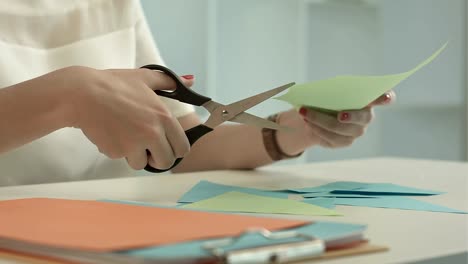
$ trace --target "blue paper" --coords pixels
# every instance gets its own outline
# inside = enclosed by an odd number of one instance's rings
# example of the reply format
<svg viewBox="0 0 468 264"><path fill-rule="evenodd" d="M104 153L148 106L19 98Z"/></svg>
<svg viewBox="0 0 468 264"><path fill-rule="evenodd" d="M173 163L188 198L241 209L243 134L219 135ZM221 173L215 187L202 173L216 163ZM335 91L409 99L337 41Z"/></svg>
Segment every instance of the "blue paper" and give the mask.
<svg viewBox="0 0 468 264"><path fill-rule="evenodd" d="M325 192L329 192L335 190L352 190L362 188L367 186L369 184L360 182L344 181L337 181L339 182L334 182L319 186L314 187L300 188L288 189L288 190L300 193L306 193Z"/></svg>
<svg viewBox="0 0 468 264"><path fill-rule="evenodd" d="M377 195L373 195L357 194L349 193L351 194L346 194L334 193L334 191L330 192L322 192L308 193L301 195L305 198L317 198L315 197L330 198L338 197L347 198L369 198L378 197Z"/></svg>
<svg viewBox="0 0 468 264"><path fill-rule="evenodd" d="M356 194L379 195L410 195L414 196L421 195L419 196L429 195L433 195L442 194L443 192L421 189L410 187L403 186L390 183L372 183L365 187L357 189L351 190L336 189L331 193L342 194Z"/></svg>
<svg viewBox="0 0 468 264"><path fill-rule="evenodd" d="M318 197L320 198L311 198L302 200L302 202L303 202L315 205L326 208L330 209L334 209L335 208L335 204L334 203L335 199L333 197L331 198L322 198Z"/></svg>
<svg viewBox="0 0 468 264"><path fill-rule="evenodd" d="M185 257L200 257L210 255L201 248L207 241L216 241L212 239L210 240L201 240L164 246L147 248L122 252L119 253L148 258L178 258L182 256ZM315 222L315 223L292 229L300 233L310 235L325 240L331 239L363 232L366 228L366 225L347 224L328 222ZM243 235L234 245L223 249L230 250L239 249L257 246L270 245L276 243L285 243L290 241L294 241L297 239L292 239L272 241L264 238L256 234Z"/></svg>
<svg viewBox="0 0 468 264"><path fill-rule="evenodd" d="M335 204L338 205L361 206L366 207L389 208L408 210L427 211L438 212L455 213L464 214L468 213L468 212L450 208L443 206L421 201L406 197L386 196L387 197L371 198L335 198Z"/></svg>
<svg viewBox="0 0 468 264"><path fill-rule="evenodd" d="M369 183L346 181L338 181L319 186L306 188L288 189L291 191L302 193L306 193L303 197L332 197L331 194L336 194L338 198L340 194L367 195L372 195L376 196L383 195L410 195L414 196L421 195L434 195L444 193L442 192L416 188L403 186L390 183ZM360 196L352 196L358 198Z"/></svg>
<svg viewBox="0 0 468 264"><path fill-rule="evenodd" d="M136 201L123 200L105 199L102 199L97 201L100 201L114 203L126 204L131 205L144 206L151 207L168 208L172 208L177 207L177 205L173 206L161 205L155 203ZM179 208L182 209L184 208Z"/></svg>
<svg viewBox="0 0 468 264"><path fill-rule="evenodd" d="M227 192L235 191L247 193L256 195L272 197L279 198L287 198L288 194L284 192L276 191L271 191L252 188L224 185L210 182L206 181L200 181L190 190L181 197L178 202L183 203L190 203L195 202L206 199L223 194Z"/></svg>

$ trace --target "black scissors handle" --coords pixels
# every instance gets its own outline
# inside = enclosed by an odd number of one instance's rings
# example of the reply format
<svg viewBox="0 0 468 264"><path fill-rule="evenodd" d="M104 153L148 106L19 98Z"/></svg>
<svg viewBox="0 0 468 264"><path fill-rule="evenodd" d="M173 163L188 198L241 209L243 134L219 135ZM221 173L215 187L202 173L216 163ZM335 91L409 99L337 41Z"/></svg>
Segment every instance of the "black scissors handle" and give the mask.
<svg viewBox="0 0 468 264"><path fill-rule="evenodd" d="M203 96L193 91L185 86L179 78L178 75L171 70L163 66L151 64L152 65L146 65L142 67L147 69L160 71L165 73L175 81L176 85L176 89L172 91L155 90L155 93L161 96L176 100L193 105L200 106L211 100L211 98ZM185 131L187 137L191 146L200 138L210 132L214 130L207 126L201 124ZM155 173L159 173L168 171L178 165L183 158L177 158L174 163L170 168L164 169L159 169L152 167L148 163L144 169L147 171ZM147 154L151 153L147 150Z"/></svg>
<svg viewBox="0 0 468 264"><path fill-rule="evenodd" d="M209 127L202 124L198 125L185 131L185 133L188 139L191 146L200 138L206 134L212 131L213 131L213 129ZM174 163L170 168L164 169L159 169L155 168L148 164L146 165L144 169L149 172L158 173L160 173L168 171L172 169L178 165L182 160L184 158L177 158ZM147 155L151 153L147 150Z"/></svg>
<svg viewBox="0 0 468 264"><path fill-rule="evenodd" d="M211 98L203 96L195 92L191 89L186 87L183 83L179 78L178 75L168 68L161 65L149 64L151 65L146 65L140 68L144 68L152 70L164 72L166 74L174 80L176 84L176 89L172 91L154 90L155 93L161 96L180 101L181 102L197 106L200 106L211 100Z"/></svg>

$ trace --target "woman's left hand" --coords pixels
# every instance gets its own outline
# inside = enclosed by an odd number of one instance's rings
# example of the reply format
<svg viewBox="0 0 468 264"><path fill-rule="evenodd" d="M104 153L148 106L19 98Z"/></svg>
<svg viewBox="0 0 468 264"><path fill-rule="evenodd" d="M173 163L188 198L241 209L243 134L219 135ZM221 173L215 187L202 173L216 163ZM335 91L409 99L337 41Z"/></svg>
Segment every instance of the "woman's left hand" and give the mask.
<svg viewBox="0 0 468 264"><path fill-rule="evenodd" d="M359 137L365 134L367 128L373 119L374 115L373 107L377 105L387 105L394 101L396 97L394 91L389 91L377 99L368 106L359 110L345 111L339 112L335 115L331 115L308 108L302 107L299 111L293 110L286 112L280 114L278 122L282 125L296 128L295 132L278 132L277 136L279 145L283 152L292 155L302 152L307 148L314 145L318 145L328 148L336 148L349 146Z"/></svg>

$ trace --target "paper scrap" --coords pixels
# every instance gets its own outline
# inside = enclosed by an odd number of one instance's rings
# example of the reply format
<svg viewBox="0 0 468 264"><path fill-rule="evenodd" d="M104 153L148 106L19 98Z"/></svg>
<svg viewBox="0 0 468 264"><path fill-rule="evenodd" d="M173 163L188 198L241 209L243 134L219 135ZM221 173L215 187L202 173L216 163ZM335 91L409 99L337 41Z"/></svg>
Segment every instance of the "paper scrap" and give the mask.
<svg viewBox="0 0 468 264"><path fill-rule="evenodd" d="M424 211L441 212L452 213L467 214L468 212L450 208L443 206L430 203L406 197L386 196L387 197L371 198L335 198L335 204L338 205L361 206L366 207L389 208L397 209L410 210Z"/></svg>
<svg viewBox="0 0 468 264"><path fill-rule="evenodd" d="M432 61L444 50L448 43L445 43L443 46L428 58L411 70L398 74L378 76L351 76L353 75L338 76L334 78L296 85L291 87L286 94L275 98L287 102L295 106L306 106L320 109L336 111L361 109L368 105L384 93L392 89L401 82Z"/></svg>
<svg viewBox="0 0 468 264"><path fill-rule="evenodd" d="M235 192L229 192L210 198L193 203L181 206L183 208L221 211L258 213L267 213L305 215L314 215L333 216L342 215L335 211L299 201L277 198L256 195L233 191Z"/></svg>
<svg viewBox="0 0 468 264"><path fill-rule="evenodd" d="M234 191L242 192L251 194L271 197L282 198L287 198L288 194L283 192L263 190L252 188L225 185L221 184L214 183L206 181L201 181L198 183L178 200L179 203L190 203L195 202L216 196L227 192Z"/></svg>

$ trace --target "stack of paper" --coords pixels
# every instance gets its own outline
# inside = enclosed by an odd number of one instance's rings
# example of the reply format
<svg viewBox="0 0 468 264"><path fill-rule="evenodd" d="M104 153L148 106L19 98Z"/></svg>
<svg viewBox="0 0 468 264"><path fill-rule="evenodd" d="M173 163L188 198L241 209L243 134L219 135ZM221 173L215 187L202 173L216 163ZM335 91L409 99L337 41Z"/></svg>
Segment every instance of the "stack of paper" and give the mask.
<svg viewBox="0 0 468 264"><path fill-rule="evenodd" d="M305 203L298 201L288 199L289 191L272 191L218 184L205 181L201 181L195 186L180 198L179 202L184 203L183 208L206 210L235 212L260 213L294 214L303 215L321 215L332 216L341 215L337 212L317 205L312 203Z"/></svg>
<svg viewBox="0 0 468 264"><path fill-rule="evenodd" d="M31 257L44 258L49 262L63 261L77 263L142 263L141 257L158 259L157 263L169 263L169 259L181 259L189 263L195 263L194 258L208 258L216 261L206 261L202 263L222 263L218 256L214 256L205 248L206 242L214 242L239 237L222 249L228 251L252 248L257 249L261 247L279 244L286 247L307 241L317 242L320 246L313 256L323 255L327 256L326 250L339 246L348 249L342 254L354 254L380 251L387 248L369 245L365 241L363 235L366 226L362 225L307 221L204 212L174 208L140 205L136 201L132 204L115 202L67 200L60 199L34 198L5 201L0 201L0 258L10 258L24 261ZM258 232L249 232L244 235L238 236L253 228L291 234L287 237L273 239L261 236Z"/></svg>
<svg viewBox="0 0 468 264"><path fill-rule="evenodd" d="M466 212L410 198L408 197L429 196L442 194L444 192L416 188L403 186L390 183L376 183L344 182L336 182L320 186L309 188L290 189L290 191L301 193L307 202L318 198L323 199L328 198L332 199L335 205L363 206L368 207L392 208L399 209L414 210L440 212L455 213L466 213Z"/></svg>
<svg viewBox="0 0 468 264"><path fill-rule="evenodd" d="M467 213L467 212L410 198L412 197L438 195L442 192L398 185L390 183L369 183L345 181L334 182L319 186L300 188L292 188L284 190L265 190L225 185L201 181L182 197L179 202L183 203L182 207L186 208L219 211L288 214L315 215L340 215L337 211L331 210L336 205L341 205L388 208L453 213ZM292 193L304 197L300 201L287 199Z"/></svg>

